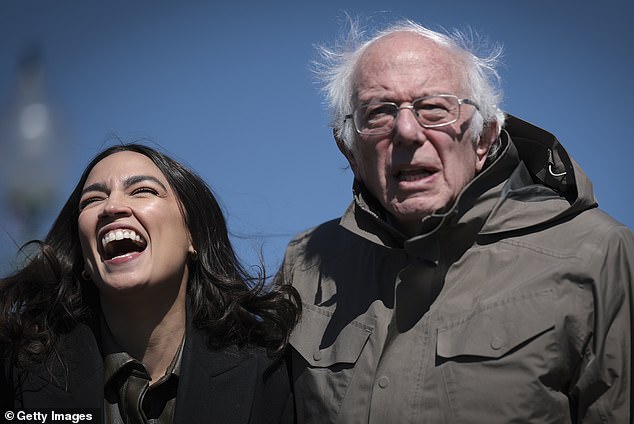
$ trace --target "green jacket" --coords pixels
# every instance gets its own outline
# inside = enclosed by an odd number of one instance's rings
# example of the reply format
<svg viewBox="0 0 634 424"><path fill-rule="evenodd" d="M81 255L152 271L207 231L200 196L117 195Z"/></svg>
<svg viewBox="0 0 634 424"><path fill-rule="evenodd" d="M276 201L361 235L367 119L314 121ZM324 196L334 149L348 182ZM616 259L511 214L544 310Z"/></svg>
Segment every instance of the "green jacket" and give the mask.
<svg viewBox="0 0 634 424"><path fill-rule="evenodd" d="M330 221L299 235L289 245L279 277L296 286L303 299L303 317L292 335L292 375L299 423L553 423L628 422L632 405L632 349L634 238L631 231L597 208L590 181L552 134L510 116L501 138L503 145L501 155L469 184L446 214L426 217L422 234L409 239L387 223L385 212L360 183L356 182L354 200L340 221Z"/></svg>

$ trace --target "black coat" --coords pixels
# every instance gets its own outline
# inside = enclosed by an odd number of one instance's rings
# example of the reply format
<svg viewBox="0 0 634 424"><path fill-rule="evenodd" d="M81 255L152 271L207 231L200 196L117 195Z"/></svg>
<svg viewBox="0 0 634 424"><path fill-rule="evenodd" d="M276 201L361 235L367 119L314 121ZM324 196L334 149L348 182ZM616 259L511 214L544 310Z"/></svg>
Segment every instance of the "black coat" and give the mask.
<svg viewBox="0 0 634 424"><path fill-rule="evenodd" d="M177 396L174 422L186 424L235 423L272 423L293 421L293 405L287 369L283 361L270 359L263 350L254 348L242 349L233 348L213 349L207 346L205 332L195 329L188 323L186 340L183 353ZM75 329L61 338L58 345L66 366L52 356L47 363L31 367L28 373L19 374L13 366L5 361L0 372L0 411L9 410L52 408L60 412L64 408L97 408L103 417L104 391L104 378L103 361L94 332L89 325L79 324Z"/></svg>

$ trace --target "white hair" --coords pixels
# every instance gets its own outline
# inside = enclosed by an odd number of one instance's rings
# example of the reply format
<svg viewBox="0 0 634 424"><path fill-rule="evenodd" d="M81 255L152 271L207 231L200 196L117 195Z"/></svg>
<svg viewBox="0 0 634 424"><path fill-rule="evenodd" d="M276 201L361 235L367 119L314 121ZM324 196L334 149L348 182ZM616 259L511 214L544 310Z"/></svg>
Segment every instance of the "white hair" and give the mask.
<svg viewBox="0 0 634 424"><path fill-rule="evenodd" d="M464 32L458 30L445 34L431 30L410 20L400 21L368 37L356 21L349 19L350 28L346 38L332 47L317 46L320 60L314 62L314 70L318 80L321 84L331 113L332 124L336 136L343 141L348 149L352 149L357 136L350 120L345 121L345 116L353 112L354 104L354 80L359 60L368 47L381 38L397 32L412 32L432 41L452 52L465 64L464 75L470 98L478 105L480 113L475 115L472 125L477 135L474 142L478 139L485 125L496 122L499 132L503 127L505 116L498 106L501 102L502 94L499 84L500 79L496 67L502 54L502 47L498 45L491 47L488 53L479 55L476 51L488 48L487 43L482 42L474 31Z"/></svg>

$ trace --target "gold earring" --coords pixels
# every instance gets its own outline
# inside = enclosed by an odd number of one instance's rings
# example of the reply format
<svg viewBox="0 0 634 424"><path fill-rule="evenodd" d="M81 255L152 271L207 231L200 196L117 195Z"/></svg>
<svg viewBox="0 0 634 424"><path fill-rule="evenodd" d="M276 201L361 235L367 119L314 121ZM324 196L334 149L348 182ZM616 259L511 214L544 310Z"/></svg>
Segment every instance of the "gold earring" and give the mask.
<svg viewBox="0 0 634 424"><path fill-rule="evenodd" d="M192 249L194 250L190 252L191 258L194 262L198 260L198 253L196 249Z"/></svg>

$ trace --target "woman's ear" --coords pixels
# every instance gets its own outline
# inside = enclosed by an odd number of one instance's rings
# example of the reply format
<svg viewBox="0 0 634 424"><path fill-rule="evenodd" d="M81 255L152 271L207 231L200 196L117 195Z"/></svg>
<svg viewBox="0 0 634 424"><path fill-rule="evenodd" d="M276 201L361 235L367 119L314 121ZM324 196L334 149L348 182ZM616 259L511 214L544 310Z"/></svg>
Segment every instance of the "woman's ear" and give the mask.
<svg viewBox="0 0 634 424"><path fill-rule="evenodd" d="M337 134L337 130L333 128L333 136L336 142L338 148L342 154L346 157L356 178L357 175L357 163L353 153L350 148L349 148L341 137Z"/></svg>

